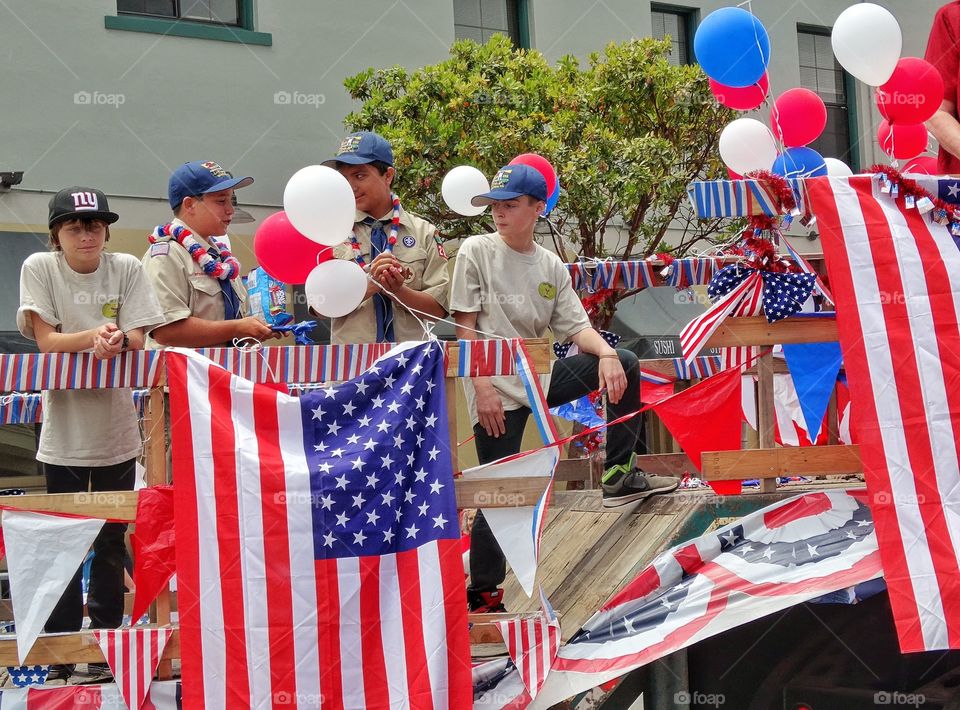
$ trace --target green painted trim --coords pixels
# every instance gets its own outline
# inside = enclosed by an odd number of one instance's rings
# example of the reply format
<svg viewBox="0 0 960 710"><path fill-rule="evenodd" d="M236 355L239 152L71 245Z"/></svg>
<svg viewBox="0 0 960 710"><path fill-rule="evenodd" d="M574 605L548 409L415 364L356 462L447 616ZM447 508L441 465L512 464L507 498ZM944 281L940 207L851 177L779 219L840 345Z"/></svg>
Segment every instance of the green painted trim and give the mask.
<svg viewBox="0 0 960 710"><path fill-rule="evenodd" d="M847 102L848 118L847 118L850 149L850 167L855 174L861 172L861 164L860 135L857 111L858 106L856 88L856 82L852 76L844 70L844 86Z"/></svg>
<svg viewBox="0 0 960 710"><path fill-rule="evenodd" d="M529 0L517 0L518 31L520 48L527 49L531 49L530 26Z"/></svg>
<svg viewBox="0 0 960 710"><path fill-rule="evenodd" d="M255 25L254 0L238 0L240 5L240 15L241 27L253 32Z"/></svg>
<svg viewBox="0 0 960 710"><path fill-rule="evenodd" d="M104 17L106 29L111 29L192 38L213 40L265 46L272 46L272 34L254 31L242 28L236 28L185 21L148 17L121 16L109 16Z"/></svg>

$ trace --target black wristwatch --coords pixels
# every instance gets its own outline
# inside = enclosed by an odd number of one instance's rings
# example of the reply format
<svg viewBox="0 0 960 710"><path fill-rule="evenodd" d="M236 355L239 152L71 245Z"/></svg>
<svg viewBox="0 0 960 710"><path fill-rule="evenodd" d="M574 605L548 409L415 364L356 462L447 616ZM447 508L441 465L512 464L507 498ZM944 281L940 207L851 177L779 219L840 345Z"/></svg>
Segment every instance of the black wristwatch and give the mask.
<svg viewBox="0 0 960 710"><path fill-rule="evenodd" d="M128 350L129 344L129 337L124 331L123 333L122 346L121 350L124 351Z"/></svg>

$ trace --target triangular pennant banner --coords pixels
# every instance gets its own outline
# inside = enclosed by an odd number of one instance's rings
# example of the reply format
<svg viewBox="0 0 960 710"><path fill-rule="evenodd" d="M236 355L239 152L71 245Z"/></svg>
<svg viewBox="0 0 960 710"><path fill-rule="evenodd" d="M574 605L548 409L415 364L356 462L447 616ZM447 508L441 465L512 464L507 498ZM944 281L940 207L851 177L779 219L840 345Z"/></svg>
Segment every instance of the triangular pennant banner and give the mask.
<svg viewBox="0 0 960 710"><path fill-rule="evenodd" d="M485 508L485 504L495 501L477 500L478 507L483 508L483 515L522 587L528 596L532 596L536 574L538 551L538 535L543 523L542 514L545 510L545 499L549 492L549 486L536 505L524 505L527 501L521 500L513 501L517 507ZM546 480L552 477L559 458L558 447L549 447L515 459L478 466L464 471L464 476L476 479L492 479L525 476L543 476Z"/></svg>
<svg viewBox="0 0 960 710"><path fill-rule="evenodd" d="M794 344L783 345L783 350L798 397L808 437L813 443L817 440L830 397L836 384L837 377L842 361L842 357L839 342L823 342L819 343Z"/></svg>
<svg viewBox="0 0 960 710"><path fill-rule="evenodd" d="M67 585L73 577L105 522L103 519L72 518L25 511L4 510L2 514L2 528L7 550L7 560L14 618L16 626L19 663L23 665L30 650Z"/></svg>
<svg viewBox="0 0 960 710"><path fill-rule="evenodd" d="M143 489L139 493L135 531L131 536L134 558L133 582L136 588L132 615L134 624L139 619L169 580L175 571L174 520L173 485L162 485Z"/></svg>
<svg viewBox="0 0 960 710"><path fill-rule="evenodd" d="M540 592L543 610L532 618L516 618L495 622L503 637L505 644L527 690L531 699L535 698L545 681L559 650L561 635L560 624L541 587Z"/></svg>
<svg viewBox="0 0 960 710"><path fill-rule="evenodd" d="M136 628L95 631L96 638L129 710L139 710L147 695L155 673L167 643L172 635L172 629Z"/></svg>
<svg viewBox="0 0 960 710"><path fill-rule="evenodd" d="M739 368L732 368L711 377L653 406L653 409L697 468L702 471L701 455L703 451L736 450L740 448L742 412L741 403L741 373Z"/></svg>
<svg viewBox="0 0 960 710"><path fill-rule="evenodd" d="M10 679L15 687L19 688L33 686L39 686L44 684L48 675L50 667L47 665L32 665L30 666L23 666L7 667L7 671Z"/></svg>

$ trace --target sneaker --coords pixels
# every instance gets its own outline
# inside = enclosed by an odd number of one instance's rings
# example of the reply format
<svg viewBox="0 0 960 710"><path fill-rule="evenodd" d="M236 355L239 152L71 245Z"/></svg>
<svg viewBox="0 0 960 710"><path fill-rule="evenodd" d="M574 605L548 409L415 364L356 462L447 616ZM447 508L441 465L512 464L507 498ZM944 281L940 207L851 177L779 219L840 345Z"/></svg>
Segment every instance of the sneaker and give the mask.
<svg viewBox="0 0 960 710"><path fill-rule="evenodd" d="M648 474L634 467L634 458L632 457L629 463L613 466L605 472L602 478L603 500L603 507L608 508L621 506L631 502L641 500L654 495L668 493L677 489L680 483L679 478Z"/></svg>
<svg viewBox="0 0 960 710"><path fill-rule="evenodd" d="M51 665L43 685L67 685L75 667L76 666L72 665Z"/></svg>
<svg viewBox="0 0 960 710"><path fill-rule="evenodd" d="M499 588L492 591L485 591L467 590L469 609L470 613L501 613L506 612L505 606L502 604L503 590Z"/></svg>

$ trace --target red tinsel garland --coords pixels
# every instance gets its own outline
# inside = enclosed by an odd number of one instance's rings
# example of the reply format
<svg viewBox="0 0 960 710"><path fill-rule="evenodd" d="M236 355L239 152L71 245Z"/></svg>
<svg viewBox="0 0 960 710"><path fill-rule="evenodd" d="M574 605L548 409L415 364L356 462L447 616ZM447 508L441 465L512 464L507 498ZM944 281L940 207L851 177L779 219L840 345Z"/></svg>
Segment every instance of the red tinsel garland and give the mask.
<svg viewBox="0 0 960 710"><path fill-rule="evenodd" d="M898 196L910 197L917 201L926 198L933 204L934 214L934 220L939 223L960 221L960 211L955 204L948 203L930 193L922 187L915 180L903 177L901 173L891 166L878 164L871 167L869 172L875 174L883 174L889 182L897 186Z"/></svg>

